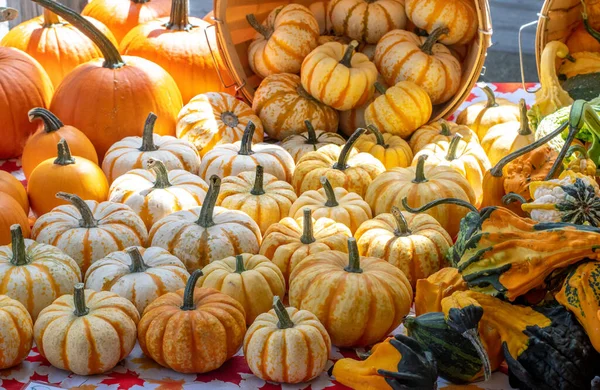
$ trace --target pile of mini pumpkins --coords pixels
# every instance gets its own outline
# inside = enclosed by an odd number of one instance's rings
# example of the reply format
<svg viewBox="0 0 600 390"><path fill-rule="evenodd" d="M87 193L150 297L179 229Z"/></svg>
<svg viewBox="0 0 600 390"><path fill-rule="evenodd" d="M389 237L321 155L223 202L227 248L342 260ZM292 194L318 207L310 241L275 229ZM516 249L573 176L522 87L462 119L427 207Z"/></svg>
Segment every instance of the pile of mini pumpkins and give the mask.
<svg viewBox="0 0 600 390"><path fill-rule="evenodd" d="M585 147L569 138L556 150L546 144L565 129L561 128L538 140L529 125L526 106L497 98L489 87L482 87L488 100L471 105L453 122L428 123L433 106L452 98L462 77L458 46L469 43L478 28L473 0L337 0L315 3L311 9L295 4L277 8L261 23L251 14L247 21L258 33L248 52L251 68L263 78L251 106L223 90L216 71L223 63L204 38L209 22L188 17L187 0L92 1L81 15L51 0L33 0L45 8L44 15L13 28L0 46L0 88L1 126L0 158L21 156L28 189L6 172L0 177L0 298L0 369L16 365L27 356L33 341L52 365L86 376L108 371L129 354L137 339L144 353L163 366L185 373L202 373L217 369L243 346L251 371L264 380L286 383L306 382L324 372L332 344L341 347L366 347L385 339L409 314L416 286L462 262L466 271L475 260L461 260L474 243L468 240L478 228L473 210L503 210L510 232L502 222L486 229L529 238L543 223L580 225L577 251L566 261L559 252L543 267L537 261L529 279L510 286L512 299L542 285L549 274L588 256L600 222L600 205L595 163ZM445 297L449 290L434 285L416 291L418 304ZM475 286L486 286L478 270L461 277ZM525 267L514 260L491 274ZM411 22L421 35L404 30ZM502 261L522 257L499 254ZM531 248L542 255L552 250ZM598 298L589 310L598 310Z"/></svg>

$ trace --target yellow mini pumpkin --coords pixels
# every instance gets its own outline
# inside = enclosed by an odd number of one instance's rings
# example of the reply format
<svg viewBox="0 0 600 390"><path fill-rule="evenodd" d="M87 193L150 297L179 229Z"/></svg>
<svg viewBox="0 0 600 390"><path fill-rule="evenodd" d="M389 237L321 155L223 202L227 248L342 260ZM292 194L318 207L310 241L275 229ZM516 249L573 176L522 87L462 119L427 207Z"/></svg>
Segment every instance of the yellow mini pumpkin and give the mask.
<svg viewBox="0 0 600 390"><path fill-rule="evenodd" d="M375 126L369 125L367 128L371 134L366 134L359 138L355 145L356 149L361 152L365 152L370 154L377 158L387 169L398 167L404 167L409 166L413 158L413 153L411 148L405 140L397 136L387 133L382 134Z"/></svg>
<svg viewBox="0 0 600 390"><path fill-rule="evenodd" d="M414 153L418 152L424 147L429 144L443 141L450 142L456 134L460 134L463 141L479 143L479 139L474 131L467 126L458 124L441 119L438 122L430 123L421 127L416 131L412 135L409 142L410 146Z"/></svg>
<svg viewBox="0 0 600 390"><path fill-rule="evenodd" d="M448 28L448 32L441 37L440 42L447 45L460 44L465 44L470 42L476 35L479 24L477 11L473 0L406 0L406 12L409 19L413 22L416 27L426 30L431 35L435 29L442 27Z"/></svg>
<svg viewBox="0 0 600 390"><path fill-rule="evenodd" d="M0 371L20 364L28 355L31 349L33 342L33 323L30 315L27 310L20 302L5 295L0 295L0 349L2 353L0 356Z"/></svg>
<svg viewBox="0 0 600 390"><path fill-rule="evenodd" d="M365 119L365 112L372 102L382 94L380 92L376 87L373 96L361 105L349 110L339 112L339 132L348 137L352 135L357 128L366 128L367 126ZM388 87L382 77L378 74L377 82L384 86L384 89Z"/></svg>
<svg viewBox="0 0 600 390"><path fill-rule="evenodd" d="M325 146L330 144L337 145L341 145L345 144L345 139L336 133L328 132L321 130L315 130L310 121L306 120L305 123L307 130L306 132L296 135L290 135L281 142L281 146L293 157L295 162L297 163L301 157L312 151L316 151Z"/></svg>
<svg viewBox="0 0 600 390"><path fill-rule="evenodd" d="M327 43L318 47L307 56L302 64L301 75L302 87L316 99L337 110L348 110L359 106L368 100L373 94L375 82L378 74L375 66L363 53L355 53L358 43L354 41L347 46L336 42Z"/></svg>

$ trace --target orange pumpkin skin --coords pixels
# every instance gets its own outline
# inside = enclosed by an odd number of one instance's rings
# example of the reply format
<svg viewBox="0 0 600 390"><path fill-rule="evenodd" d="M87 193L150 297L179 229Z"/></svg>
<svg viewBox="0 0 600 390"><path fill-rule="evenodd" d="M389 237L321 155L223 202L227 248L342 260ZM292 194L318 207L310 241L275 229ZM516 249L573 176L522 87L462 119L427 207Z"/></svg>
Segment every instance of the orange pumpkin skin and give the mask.
<svg viewBox="0 0 600 390"><path fill-rule="evenodd" d="M588 52L600 52L600 43L591 35L589 33L582 23L580 26L575 29L567 39L566 44L569 50L569 53L574 53L587 51Z"/></svg>
<svg viewBox="0 0 600 390"><path fill-rule="evenodd" d="M138 25L155 19L169 15L171 8L171 0L150 0L146 1L134 0L127 1L113 0L94 0L87 4L83 10L82 15L89 16L105 24L114 35L114 36L119 43L128 32Z"/></svg>
<svg viewBox="0 0 600 390"><path fill-rule="evenodd" d="M19 302L5 295L0 295L0 349L2 353L0 356L0 370L12 367L21 363L28 355L33 343L33 325L31 317L24 306Z"/></svg>
<svg viewBox="0 0 600 390"><path fill-rule="evenodd" d="M425 30L430 34L438 27L447 27L449 32L443 35L439 42L447 45L468 43L476 36L478 25L478 17L474 2L471 0L406 0L405 8L408 18L418 27Z"/></svg>
<svg viewBox="0 0 600 390"><path fill-rule="evenodd" d="M53 91L52 83L45 71L33 58L17 49L0 47L0 112L4 113L0 118L1 139L0 144L0 159L6 159L20 156L28 138L37 129L37 125L28 121L27 113L33 108L49 106Z"/></svg>
<svg viewBox="0 0 600 390"><path fill-rule="evenodd" d="M84 158L98 165L98 157L95 149L89 138L78 129L72 126L63 124L56 116L46 109L40 108L34 108L29 113L30 120L41 119L43 122L43 128L41 128L29 138L23 151L22 160L22 167L26 178L29 178L34 169L45 160L56 156L56 145L62 138L67 141L72 153L76 155Z"/></svg>
<svg viewBox="0 0 600 390"><path fill-rule="evenodd" d="M13 197L6 193L0 191L0 245L8 245L11 241L10 227L15 224L20 224L24 237L28 238L31 234L28 216L23 210L20 204Z"/></svg>
<svg viewBox="0 0 600 390"><path fill-rule="evenodd" d="M529 188L529 182L545 180L557 157L557 153L550 147L545 145L517 158L506 166L504 173L505 178L503 182L505 194L513 192L522 196L528 201L532 200Z"/></svg>
<svg viewBox="0 0 600 390"><path fill-rule="evenodd" d="M462 136L462 141L469 142L479 143L479 139L476 133L467 126L463 125L459 125L453 122L448 122L444 120L439 121L434 123L430 123L421 127L412 134L409 143L413 153L417 153L427 145L432 143L436 143L442 141L450 142L454 135L459 134Z"/></svg>
<svg viewBox="0 0 600 390"><path fill-rule="evenodd" d="M25 213L28 214L29 210L29 202L26 190L22 183L13 175L5 171L0 171L0 192L3 192L9 195L17 201L20 205Z"/></svg>
<svg viewBox="0 0 600 390"><path fill-rule="evenodd" d="M201 271L196 271L191 276L185 289L163 295L147 306L138 325L138 338L142 352L161 365L183 373L203 373L217 369L237 352L242 344L246 328L245 313L241 304L229 296L211 288L193 288L197 280L201 275Z"/></svg>
<svg viewBox="0 0 600 390"><path fill-rule="evenodd" d="M456 291L465 291L469 288L456 268L452 267L446 267L424 279L419 279L416 284L415 301L415 315L419 316L426 313L442 311L442 300L451 295Z"/></svg>
<svg viewBox="0 0 600 390"><path fill-rule="evenodd" d="M60 19L49 11L45 11L43 16L36 17L13 27L0 43L1 46L12 47L22 50L36 59L45 70L56 88L68 73L78 66L91 60L101 57L101 52L89 39L72 25ZM102 23L92 18L86 18L116 45L117 42L110 30Z"/></svg>

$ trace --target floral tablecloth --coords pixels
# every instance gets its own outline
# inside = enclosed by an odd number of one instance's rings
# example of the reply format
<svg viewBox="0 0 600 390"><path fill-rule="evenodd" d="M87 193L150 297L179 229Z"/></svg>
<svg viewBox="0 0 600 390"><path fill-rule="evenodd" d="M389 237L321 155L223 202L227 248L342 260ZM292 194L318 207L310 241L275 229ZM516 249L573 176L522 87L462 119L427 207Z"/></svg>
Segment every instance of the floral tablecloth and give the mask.
<svg viewBox="0 0 600 390"><path fill-rule="evenodd" d="M280 385L266 382L251 374L241 351L217 370L203 375L191 375L181 374L162 367L143 355L140 348L136 346L130 355L109 373L102 375L83 377L53 367L40 355L35 347L24 362L20 365L11 369L0 371L0 387L9 390L18 390L26 387L31 389L44 390L56 387L86 390L101 389L127 390L132 389L160 389L164 390L189 389L208 389L223 390L228 389L294 390L347 389L327 375L327 371L309 383L293 385ZM481 389L497 390L510 389L507 377L503 372L496 372L490 381L466 386L454 386L440 379L439 388L448 390L455 389L476 390ZM529 105L533 103L534 96L523 90L520 83L491 84L498 97L502 97L517 103L521 98L525 98ZM18 159L0 161L0 169L10 172L20 180L26 182ZM351 350L342 350L333 347L327 369L337 360L344 357L356 357L355 352ZM465 103L461 106L461 110L471 102L485 100L485 96L481 90L475 88ZM403 332L402 326L396 332ZM530 89L535 84L528 84Z"/></svg>

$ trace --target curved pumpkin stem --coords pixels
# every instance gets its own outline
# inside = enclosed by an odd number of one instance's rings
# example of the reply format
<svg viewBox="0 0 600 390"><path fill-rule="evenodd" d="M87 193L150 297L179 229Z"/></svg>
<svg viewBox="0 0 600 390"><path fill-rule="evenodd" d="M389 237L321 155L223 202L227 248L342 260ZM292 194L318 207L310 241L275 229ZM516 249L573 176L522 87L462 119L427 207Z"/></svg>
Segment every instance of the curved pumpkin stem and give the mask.
<svg viewBox="0 0 600 390"><path fill-rule="evenodd" d="M194 26L189 23L189 5L188 0L172 0L171 12L169 22L165 25L166 29L170 30L185 31L190 31Z"/></svg>
<svg viewBox="0 0 600 390"><path fill-rule="evenodd" d="M242 255L241 254L235 256L236 265L235 272L236 273L240 274L247 270L246 269L244 265L244 259Z"/></svg>
<svg viewBox="0 0 600 390"><path fill-rule="evenodd" d="M407 223L406 219L399 208L395 206L391 207L391 212L394 217L396 221L396 229L394 233L398 237L402 237L407 236L411 234L411 232L408 227L408 223Z"/></svg>
<svg viewBox="0 0 600 390"><path fill-rule="evenodd" d="M485 93L487 99L486 108L490 108L497 107L499 106L497 102L496 101L496 97L492 89L486 84L480 86L481 90Z"/></svg>
<svg viewBox="0 0 600 390"><path fill-rule="evenodd" d="M74 315L78 317L86 316L89 312L89 308L86 305L85 299L84 284L82 283L77 283L74 287L74 292L73 297L75 310L74 311Z"/></svg>
<svg viewBox="0 0 600 390"><path fill-rule="evenodd" d="M349 262L348 266L343 269L346 271L352 273L361 273L364 271L360 267L360 257L357 245L356 239L352 237L347 239L348 249L348 254Z"/></svg>
<svg viewBox="0 0 600 390"><path fill-rule="evenodd" d="M256 126L251 120L246 127L240 143L240 149L238 153L240 155L250 155L254 153L252 150L252 141Z"/></svg>
<svg viewBox="0 0 600 390"><path fill-rule="evenodd" d="M47 28L52 27L56 25L60 25L62 24L58 16L54 13L44 8L43 13L43 27Z"/></svg>
<svg viewBox="0 0 600 390"><path fill-rule="evenodd" d="M18 10L13 8L7 7L0 7L0 22L4 22L13 20L17 18L19 14Z"/></svg>
<svg viewBox="0 0 600 390"><path fill-rule="evenodd" d="M74 164L76 163L75 159L72 156L67 141L63 138L57 143L57 158L52 162L56 165L64 166Z"/></svg>
<svg viewBox="0 0 600 390"><path fill-rule="evenodd" d="M456 156L458 148L458 146L462 138L462 135L457 133L458 134L455 134L451 141L449 145L448 150L446 157L446 160L451 161L455 160L457 158Z"/></svg>
<svg viewBox="0 0 600 390"><path fill-rule="evenodd" d="M366 132L366 128L359 128L352 134L343 147L338 158L338 161L333 165L333 169L344 170L348 168L347 161L353 148L355 144L362 135Z"/></svg>
<svg viewBox="0 0 600 390"><path fill-rule="evenodd" d="M375 89L382 95L386 95L385 94L387 90L387 89L384 85L377 81L374 85Z"/></svg>
<svg viewBox="0 0 600 390"><path fill-rule="evenodd" d="M307 245L312 243L316 241L313 230L312 217L312 210L309 208L303 208L303 233L300 239L302 243Z"/></svg>
<svg viewBox="0 0 600 390"><path fill-rule="evenodd" d="M10 263L15 266L21 266L29 264L30 260L27 258L24 239L21 226L16 224L10 226L11 238L12 257Z"/></svg>
<svg viewBox="0 0 600 390"><path fill-rule="evenodd" d="M196 223L205 229L215 225L213 218L214 209L220 191L221 179L216 175L212 175L209 181L209 188L205 197L204 202L201 207L201 209L198 221Z"/></svg>
<svg viewBox="0 0 600 390"><path fill-rule="evenodd" d="M325 206L330 207L335 207L339 206L339 204L336 198L335 192L333 188L328 179L324 176L319 179L324 190L327 200L325 204Z"/></svg>
<svg viewBox="0 0 600 390"><path fill-rule="evenodd" d="M137 247L131 247L126 249L126 251L129 256L131 260L131 264L129 268L131 273L139 273L144 272L149 268L145 263L142 255Z"/></svg>
<svg viewBox="0 0 600 390"><path fill-rule="evenodd" d="M588 157L588 151L584 146L577 144L570 146L565 157L565 158L569 158L570 157L575 153L580 153L583 158L587 159Z"/></svg>
<svg viewBox="0 0 600 390"><path fill-rule="evenodd" d="M98 226L97 222L94 217L93 213L85 201L75 194L71 194L63 192L58 192L56 195L57 198L67 201L73 205L78 210L82 217L80 221L80 227L90 229Z"/></svg>
<svg viewBox="0 0 600 390"><path fill-rule="evenodd" d="M168 171L164 163L160 160L149 158L147 162L147 168L155 173L155 177L156 177L153 188L156 189L163 189L171 187L172 185L169 180Z"/></svg>
<svg viewBox="0 0 600 390"><path fill-rule="evenodd" d="M416 183L423 183L428 181L426 177L425 178L424 170L425 162L429 156L425 155L421 155L418 159L417 165L415 171L415 179L411 182Z"/></svg>
<svg viewBox="0 0 600 390"><path fill-rule="evenodd" d="M518 134L522 136L526 136L532 134L532 132L529 125L529 120L527 114L527 106L525 100L526 99L520 99L519 103L520 113L520 128L518 132Z"/></svg>
<svg viewBox="0 0 600 390"><path fill-rule="evenodd" d="M52 0L31 0L39 4L43 7L55 13L74 26L91 40L99 49L102 53L104 60L103 68L117 69L126 66L118 50L109 39L88 20L78 13L67 7Z"/></svg>
<svg viewBox="0 0 600 390"><path fill-rule="evenodd" d="M293 328L294 324L291 319L288 313L279 296L274 296L273 301L273 309L278 318L277 328L284 329Z"/></svg>
<svg viewBox="0 0 600 390"><path fill-rule="evenodd" d="M586 1L581 1L582 7L583 7L582 16L585 28L590 35L599 42L600 42L600 32L599 32L593 28L592 27L589 23L588 18Z"/></svg>
<svg viewBox="0 0 600 390"><path fill-rule="evenodd" d="M463 200L454 198L444 198L435 200L422 206L418 208L413 208L408 205L407 197L402 198L402 204L406 211L413 213L420 213L428 210L439 205L448 204L456 205L461 206L467 208L472 211L478 213L479 211L476 207L469 203Z"/></svg>
<svg viewBox="0 0 600 390"><path fill-rule="evenodd" d="M158 146L157 148L153 141L154 128L157 117L153 112L150 112L147 117L144 125L142 137L142 144L139 150L143 152L154 151L158 150Z"/></svg>
<svg viewBox="0 0 600 390"><path fill-rule="evenodd" d="M311 145L315 145L319 142L316 136L316 132L312 124L309 120L305 120L304 122L307 129L308 137L307 136L307 141L304 143Z"/></svg>
<svg viewBox="0 0 600 390"><path fill-rule="evenodd" d="M440 124L441 128L439 135L446 136L448 137L453 135L452 134L449 123L444 119L440 119L438 123Z"/></svg>
<svg viewBox="0 0 600 390"><path fill-rule="evenodd" d="M390 146L385 143L385 140L383 134L373 125L367 125L367 130L373 134L376 138L377 144L382 147L386 149Z"/></svg>
<svg viewBox="0 0 600 390"><path fill-rule="evenodd" d="M195 270L190 276L184 290L183 297L183 303L180 308L184 311L188 311L195 310L196 306L194 302L194 293L196 284L198 280L203 274L201 270Z"/></svg>
<svg viewBox="0 0 600 390"><path fill-rule="evenodd" d="M359 46L358 42L356 40L352 40L348 45L342 58L339 62L341 64L347 67L347 68L351 68L351 60L357 47Z"/></svg>
<svg viewBox="0 0 600 390"><path fill-rule="evenodd" d="M256 165L255 178L254 185L250 193L253 195L259 196L265 194L264 185L264 168L260 165Z"/></svg>
<svg viewBox="0 0 600 390"><path fill-rule="evenodd" d="M524 204L528 203L526 199L522 196L519 194L512 192L511 192L502 197L502 202L504 205L508 205L514 202L518 202L522 204Z"/></svg>
<svg viewBox="0 0 600 390"><path fill-rule="evenodd" d="M247 16L246 14L246 19L252 28L259 33L267 40L271 37L274 31L272 29L268 28L259 22L254 14L248 14Z"/></svg>
<svg viewBox="0 0 600 390"><path fill-rule="evenodd" d="M420 49L425 53L429 55L433 54L432 50L434 45L436 44L442 35L450 33L448 27L439 27L432 31L421 46Z"/></svg>
<svg viewBox="0 0 600 390"><path fill-rule="evenodd" d="M44 108L38 107L31 109L28 113L29 121L32 122L39 119L43 121L44 127L44 133L51 133L58 130L65 125L51 112Z"/></svg>

